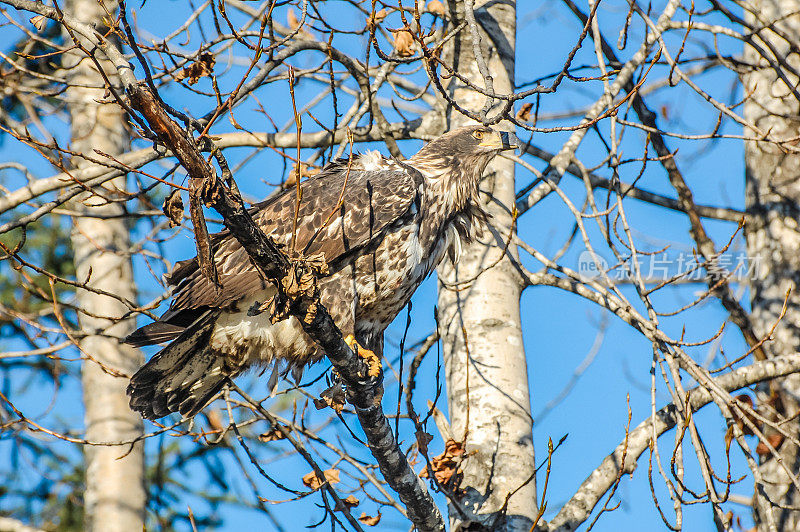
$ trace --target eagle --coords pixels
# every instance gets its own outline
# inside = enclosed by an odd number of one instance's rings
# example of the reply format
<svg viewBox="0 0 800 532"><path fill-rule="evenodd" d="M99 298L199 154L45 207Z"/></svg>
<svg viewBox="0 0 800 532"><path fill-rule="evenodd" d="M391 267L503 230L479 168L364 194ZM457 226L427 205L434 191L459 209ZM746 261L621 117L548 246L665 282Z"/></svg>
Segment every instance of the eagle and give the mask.
<svg viewBox="0 0 800 532"><path fill-rule="evenodd" d="M479 201L478 184L488 163L501 151L516 148L513 135L480 125L457 128L424 145L414 156L404 161L386 158L374 151L328 163L318 174L300 183L301 195L290 188L250 208L255 223L286 252L293 257L322 256L328 272L318 279L320 299L343 334L375 353L382 352L383 332L407 303L421 282L435 269L447 251L456 261L463 241L470 242L483 228L488 218ZM323 358L324 352L304 331L296 317L290 316L276 321L264 307L278 291L251 262L246 251L227 230L210 236L213 256L218 272L218 287L201 272L197 258L178 262L165 279L172 290L172 301L167 311L156 321L138 329L123 341L136 347L170 342L134 374L127 389L131 408L150 420L178 411L185 419L196 415L223 387L227 381L251 368L273 369L268 388L290 373L298 383L305 367Z"/></svg>

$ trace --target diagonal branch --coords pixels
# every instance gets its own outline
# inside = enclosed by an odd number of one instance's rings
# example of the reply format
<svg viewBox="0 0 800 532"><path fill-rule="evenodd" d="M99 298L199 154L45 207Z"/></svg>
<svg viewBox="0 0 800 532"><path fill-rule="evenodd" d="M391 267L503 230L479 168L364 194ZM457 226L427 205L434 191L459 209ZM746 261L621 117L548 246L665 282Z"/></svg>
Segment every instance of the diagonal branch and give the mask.
<svg viewBox="0 0 800 532"><path fill-rule="evenodd" d="M650 445L654 432L658 437L676 426L681 417L675 404L671 403L657 412L654 417L649 417L628 434L627 438L591 473L572 497L560 510L554 519L537 527L539 532L560 532L573 531L590 516L595 506L623 474L632 474L636 467L638 458ZM720 388L730 392L761 382L788 375L800 371L800 354L796 353L758 362L713 379L713 383ZM686 405L693 413L712 401L712 396L707 387L699 386L688 391Z"/></svg>
<svg viewBox="0 0 800 532"><path fill-rule="evenodd" d="M381 406L383 393L382 378L370 378L368 366L344 341L338 328L325 308L319 303L318 294L309 295L302 294L290 300L290 310L298 319L304 330L324 351L334 367L347 385L348 400L354 407L372 452L388 484L397 492L408 510L408 518L421 530L444 530L444 524L440 513L424 485L411 468L395 440ZM215 174L212 167L200 154L196 146L185 135L179 126L170 118L144 84L126 86L133 108L141 113L162 141L166 143L187 171L192 180L201 181L196 187L203 190L203 200L221 214L225 225L239 242L262 273L279 288L292 268L304 269L302 262L291 262L257 226L248 212L235 186L230 182L227 187Z"/></svg>
<svg viewBox="0 0 800 532"><path fill-rule="evenodd" d="M645 190L630 184L620 183L619 187L625 196L680 212L685 212L684 207L679 200ZM696 212L701 217L735 222L739 222L746 214L742 211L737 209L704 205L695 205ZM586 174L593 188L600 188L614 191L615 185L608 179L586 170L575 163L570 163L566 168L566 172L581 179ZM528 144L524 147L526 153L545 161L551 161L556 155L533 144ZM520 193L517 198L520 199L525 195Z"/></svg>
<svg viewBox="0 0 800 532"><path fill-rule="evenodd" d="M723 306L728 312L731 320L741 331L748 345L753 348L757 359L764 359L766 356L754 331L749 315L736 298L728 283L719 283L725 274L710 273L723 271L719 266L715 244L706 232L692 194L658 126L656 114L647 106L639 92L633 95L632 105L640 121L651 129L648 138L655 149L661 164L667 173L670 183L677 192L680 209L687 213L690 224L690 232L702 257L709 263L707 281L709 288L720 300ZM609 43L601 37L599 43L606 58L614 65L621 64ZM563 0L580 21L584 21L588 18L571 0ZM624 88L628 91L633 90L633 80L626 80Z"/></svg>
<svg viewBox="0 0 800 532"><path fill-rule="evenodd" d="M132 108L139 112L158 137L172 152L187 172L199 192L196 197L220 213L226 226L247 252L255 266L280 289L282 280L293 270L299 275L310 273L311 269L302 261L291 262L253 221L232 179L225 183L217 177L211 164L201 155L197 145L168 114L148 87L134 76L132 68L118 48L91 27L55 8L28 0L1 0L6 4L53 19L85 38L113 63ZM370 448L387 482L397 493L407 508L408 517L420 531L445 531L445 526L441 514L421 479L414 472L395 439L381 405L383 393L382 376L370 377L368 364L345 343L340 331L325 308L320 303L315 289L312 294L284 295L288 300L290 312L297 317L304 330L323 350L347 386L348 400L354 407Z"/></svg>
<svg viewBox="0 0 800 532"><path fill-rule="evenodd" d="M581 121L578 128L572 134L549 164L547 173L555 185L559 182L590 126L606 110L613 105L614 100L622 90L626 90L630 95L630 88L634 75L638 68L646 62L651 48L657 38L649 33L637 52L619 70L614 81L603 94L592 106ZM516 204L517 210L522 214L539 202L553 190L550 183L544 182L529 192L527 197L517 200ZM665 7L658 19L657 28L663 28L667 26L680 4L680 0L670 0Z"/></svg>

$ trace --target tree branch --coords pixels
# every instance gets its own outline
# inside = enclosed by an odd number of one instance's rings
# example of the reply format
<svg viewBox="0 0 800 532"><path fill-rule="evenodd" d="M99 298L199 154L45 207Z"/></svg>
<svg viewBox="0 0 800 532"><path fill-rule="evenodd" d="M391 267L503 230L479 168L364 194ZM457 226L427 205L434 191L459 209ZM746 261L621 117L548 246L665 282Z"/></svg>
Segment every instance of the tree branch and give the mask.
<svg viewBox="0 0 800 532"><path fill-rule="evenodd" d="M31 527L27 525L22 522L12 518L6 517L0 517L0 532L45 532L42 530L37 528Z"/></svg>
<svg viewBox="0 0 800 532"><path fill-rule="evenodd" d="M370 378L368 366L344 341L338 328L325 308L319 303L318 293L308 296L302 294L296 297L289 296L291 313L297 317L304 330L324 351L334 367L346 384L348 400L354 407L372 452L388 484L396 491L407 508L409 518L420 531L444 530L444 523L440 513L423 483L411 468L395 439L381 406L383 392L382 377ZM166 113L145 85L137 84L127 87L133 108L141 113L162 141L168 145L201 192L204 201L222 215L224 223L265 276L279 288L291 269L305 270L302 261L291 262L253 221L233 183L224 185L193 143Z"/></svg>
<svg viewBox="0 0 800 532"><path fill-rule="evenodd" d="M647 202L659 206L682 212L686 212L683 205L676 199L647 191L621 182L619 187L625 196ZM698 215L707 218L738 222L745 216L745 212L736 209L703 205L694 205ZM525 152L549 163L556 155L535 145L527 145ZM588 171L588 178L593 188L600 188L613 191L615 187L609 180ZM578 178L583 178L583 171L574 163L570 163L566 168L566 172ZM517 199L522 199L523 193Z"/></svg>
<svg viewBox="0 0 800 532"><path fill-rule="evenodd" d="M573 531L590 516L594 508L600 500L622 475L634 473L638 459L649 446L654 433L659 436L675 427L680 417L678 410L673 402L660 409L656 414L639 424L615 450L605 458L598 468L593 471L573 496L561 509L554 519L537 527L540 532L562 532ZM800 371L800 354L796 353L758 362L713 379L714 384L729 392L764 381L788 375ZM688 391L687 407L695 412L712 401L712 397L707 388L699 386Z"/></svg>
<svg viewBox="0 0 800 532"><path fill-rule="evenodd" d="M0 214L16 207L41 195L68 187L73 184L80 183L85 187L92 188L133 169L137 169L161 158L175 156L169 150L160 153L152 148L144 148L120 155L114 160L109 159L107 165L100 164L88 165L78 170L70 170L49 177L36 180L0 198ZM241 147L259 147L292 148L297 146L297 133L233 132L216 135L214 145L218 148ZM430 122L423 118L407 122L389 123L389 130L394 139L424 139L435 134L430 129ZM340 143L347 139L345 130L340 130L331 134L326 131L300 133L300 148L318 148ZM383 135L377 131L359 127L353 130L353 141L358 143L380 141L384 139Z"/></svg>
<svg viewBox="0 0 800 532"><path fill-rule="evenodd" d="M217 177L212 166L201 154L196 144L168 114L148 87L134 76L132 68L120 51L93 28L54 8L28 0L1 0L6 4L51 18L84 37L101 51L114 65L132 108L140 113L159 138L173 153L190 177L192 187L198 194L192 194L193 201L200 199L223 215L224 224L247 252L256 267L282 291L281 281L293 270L298 276L311 271L303 260L290 261L253 221L232 179L225 184ZM347 386L348 401L353 405L372 452L386 481L397 493L407 508L408 517L420 531L445 531L445 525L442 516L422 481L411 468L396 440L381 407L383 393L382 376L370 377L368 364L346 344L340 331L325 308L319 302L317 289L312 294L284 295L288 300L290 312L297 317L304 330L323 350Z"/></svg>

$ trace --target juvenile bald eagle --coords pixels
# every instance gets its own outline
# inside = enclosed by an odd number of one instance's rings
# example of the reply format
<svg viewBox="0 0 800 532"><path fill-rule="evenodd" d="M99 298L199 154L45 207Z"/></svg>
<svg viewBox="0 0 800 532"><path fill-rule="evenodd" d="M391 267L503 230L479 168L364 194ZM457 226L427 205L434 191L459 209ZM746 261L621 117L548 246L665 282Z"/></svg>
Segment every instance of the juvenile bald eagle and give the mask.
<svg viewBox="0 0 800 532"><path fill-rule="evenodd" d="M407 303L418 286L435 269L447 249L456 256L462 240L470 241L476 226L487 219L478 202L478 182L489 161L502 150L515 147L507 135L483 126L468 126L452 131L426 145L405 163L385 158L376 152L368 152L353 159L330 163L317 175L303 182L294 249L306 256L323 253L330 273L319 280L320 299L344 335L353 335L359 344L378 353L382 350L383 332ZM291 370L297 380L305 366L319 360L325 353L307 336L294 316L272 324L268 313L255 311L275 293L274 286L262 278L237 240L225 231L212 236L212 246L222 288L218 290L199 270L196 258L179 262L166 279L173 288L173 303L160 319L135 331L124 341L137 347L171 341L133 376L127 390L131 408L151 420L177 411L187 418L196 414L223 386L226 380L252 367L274 366L270 385ZM295 218L296 192L291 189L251 208L252 215L262 230L289 251Z"/></svg>

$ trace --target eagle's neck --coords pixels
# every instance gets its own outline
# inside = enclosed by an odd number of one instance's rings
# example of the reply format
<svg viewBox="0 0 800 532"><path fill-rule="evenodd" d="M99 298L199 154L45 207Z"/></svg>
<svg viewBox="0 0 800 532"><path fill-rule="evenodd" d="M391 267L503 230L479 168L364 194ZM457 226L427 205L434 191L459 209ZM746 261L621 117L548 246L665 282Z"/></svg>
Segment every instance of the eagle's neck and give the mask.
<svg viewBox="0 0 800 532"><path fill-rule="evenodd" d="M456 261L460 253L462 241L470 242L476 235L480 234L488 216L481 206L478 190L478 183L490 159L474 159L468 164L457 161L452 157L419 157L425 153L421 152L407 161L424 176L425 200L423 209L428 213L422 218L423 224L421 231L424 246L432 252L433 268L438 264L446 248L451 251L451 258Z"/></svg>
<svg viewBox="0 0 800 532"><path fill-rule="evenodd" d="M479 204L478 184L488 162L481 160L475 160L465 164L449 156L433 156L420 152L409 160L410 164L418 170L425 177L426 186L437 203L437 208L451 216L460 213L471 206Z"/></svg>

